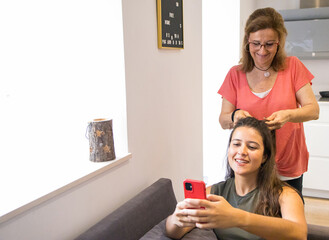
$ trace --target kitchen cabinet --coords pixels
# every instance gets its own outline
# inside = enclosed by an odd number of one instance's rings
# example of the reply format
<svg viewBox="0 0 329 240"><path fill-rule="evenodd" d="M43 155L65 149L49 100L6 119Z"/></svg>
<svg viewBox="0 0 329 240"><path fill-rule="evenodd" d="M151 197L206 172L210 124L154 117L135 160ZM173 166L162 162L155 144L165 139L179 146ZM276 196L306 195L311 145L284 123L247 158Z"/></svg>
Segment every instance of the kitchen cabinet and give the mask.
<svg viewBox="0 0 329 240"><path fill-rule="evenodd" d="M329 198L329 182L327 177L329 174L329 143L328 139L329 135L329 101L327 102L319 102L320 110L320 115L318 120L306 122L304 125L307 146L310 154L308 170L304 175L303 188L303 194L306 196L318 197L325 198Z"/></svg>

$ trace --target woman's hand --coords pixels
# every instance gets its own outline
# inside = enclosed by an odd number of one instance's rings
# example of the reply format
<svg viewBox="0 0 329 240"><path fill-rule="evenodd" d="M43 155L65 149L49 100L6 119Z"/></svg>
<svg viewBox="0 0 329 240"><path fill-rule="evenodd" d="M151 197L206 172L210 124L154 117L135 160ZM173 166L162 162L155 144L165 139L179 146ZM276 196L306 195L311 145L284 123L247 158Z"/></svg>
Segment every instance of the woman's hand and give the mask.
<svg viewBox="0 0 329 240"><path fill-rule="evenodd" d="M272 115L266 118L267 122L266 122L271 130L280 128L287 122L291 122L296 123L305 122L311 120L315 120L319 118L319 106L315 97L312 89L309 83L298 90L296 94L297 101L301 106L295 109L291 109L283 110L272 113Z"/></svg>
<svg viewBox="0 0 329 240"><path fill-rule="evenodd" d="M240 217L233 217L238 215L233 213L240 210L239 209L233 208L223 197L215 195L207 195L208 200L194 199L186 199L182 201L177 204L174 213L167 218L166 225L166 235L171 238L176 239L180 239L187 233L196 227L201 228L205 228L209 229L214 228L226 228L236 226L234 220L235 219L240 219Z"/></svg>
<svg viewBox="0 0 329 240"><path fill-rule="evenodd" d="M166 221L166 235L171 238L174 239L181 239L183 236L194 228L195 228L195 223L191 221L191 220L185 210L187 208L194 207L184 200L184 201L179 202L176 206L176 208L173 214L168 217Z"/></svg>
<svg viewBox="0 0 329 240"><path fill-rule="evenodd" d="M172 216L172 223L176 225L181 228L188 227L195 227L195 223L189 218L188 213L186 213L186 209L191 208L195 208L196 206L192 204L189 204L187 200L183 200L176 205L176 208Z"/></svg>
<svg viewBox="0 0 329 240"><path fill-rule="evenodd" d="M248 117L253 117L249 114L250 113L244 110L239 109L239 110L236 111L234 115L234 126L236 122L240 119Z"/></svg>
<svg viewBox="0 0 329 240"><path fill-rule="evenodd" d="M281 110L273 113L268 117L264 119L270 130L280 129L284 124L290 120L290 110Z"/></svg>
<svg viewBox="0 0 329 240"><path fill-rule="evenodd" d="M215 195L208 195L207 197L209 201L205 200L190 199L186 199L187 202L194 207L198 207L200 206L205 208L203 209L185 209L184 212L187 217L189 222L193 222L197 228L208 228L206 229L214 228L227 228L239 226L238 225L239 218L238 215L239 210L231 206L223 197Z"/></svg>

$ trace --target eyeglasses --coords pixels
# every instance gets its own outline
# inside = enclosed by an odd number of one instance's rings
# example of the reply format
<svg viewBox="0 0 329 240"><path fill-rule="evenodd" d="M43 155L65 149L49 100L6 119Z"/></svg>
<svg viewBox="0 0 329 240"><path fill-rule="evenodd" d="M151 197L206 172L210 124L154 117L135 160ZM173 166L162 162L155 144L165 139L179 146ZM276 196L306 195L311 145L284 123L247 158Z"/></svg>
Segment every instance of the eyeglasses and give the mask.
<svg viewBox="0 0 329 240"><path fill-rule="evenodd" d="M279 42L268 42L264 44L262 44L259 42L248 42L249 47L253 50L257 50L256 51L261 49L261 47L263 47L267 50L271 50L275 48L275 46L278 46L279 44Z"/></svg>

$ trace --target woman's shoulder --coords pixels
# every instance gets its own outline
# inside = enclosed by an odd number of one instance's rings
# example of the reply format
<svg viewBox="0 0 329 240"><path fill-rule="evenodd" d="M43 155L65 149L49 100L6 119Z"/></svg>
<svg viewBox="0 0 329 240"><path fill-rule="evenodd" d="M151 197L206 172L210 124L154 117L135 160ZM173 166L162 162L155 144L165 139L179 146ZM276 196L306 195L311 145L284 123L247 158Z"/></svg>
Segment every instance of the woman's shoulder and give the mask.
<svg viewBox="0 0 329 240"><path fill-rule="evenodd" d="M229 71L232 72L241 72L242 71L241 66L242 65L235 65L231 67Z"/></svg>
<svg viewBox="0 0 329 240"><path fill-rule="evenodd" d="M285 60L286 61L301 61L297 58L299 57L293 56L287 56Z"/></svg>
<svg viewBox="0 0 329 240"><path fill-rule="evenodd" d="M234 184L234 179L232 178L230 178L224 181L219 182L213 185L212 184L211 190L211 194L219 195L223 195L222 194L224 191L225 190L232 187Z"/></svg>
<svg viewBox="0 0 329 240"><path fill-rule="evenodd" d="M282 189L282 193L280 193L284 195L285 194L294 194L298 192L293 188L289 186L283 186Z"/></svg>
<svg viewBox="0 0 329 240"><path fill-rule="evenodd" d="M290 76L292 75L290 74L294 74L304 68L306 68L305 67L302 62L297 58L299 57L293 56L289 56L285 58L285 60L284 67L279 71L282 76L286 75L288 75L284 77L284 79Z"/></svg>
<svg viewBox="0 0 329 240"><path fill-rule="evenodd" d="M282 191L282 193L280 195L280 200L283 200L289 198L294 198L301 199L303 202L303 199L301 195L298 191L298 190L295 189L289 186L283 186Z"/></svg>
<svg viewBox="0 0 329 240"><path fill-rule="evenodd" d="M242 78L245 78L246 74L245 73L241 68L241 65L235 65L231 67L228 72L226 78L228 78L232 81L234 81L232 82L238 81Z"/></svg>
<svg viewBox="0 0 329 240"><path fill-rule="evenodd" d="M299 57L293 56L288 56L288 58L287 56L285 60L285 64L289 69L289 66L297 65L295 64L301 62L298 58Z"/></svg>

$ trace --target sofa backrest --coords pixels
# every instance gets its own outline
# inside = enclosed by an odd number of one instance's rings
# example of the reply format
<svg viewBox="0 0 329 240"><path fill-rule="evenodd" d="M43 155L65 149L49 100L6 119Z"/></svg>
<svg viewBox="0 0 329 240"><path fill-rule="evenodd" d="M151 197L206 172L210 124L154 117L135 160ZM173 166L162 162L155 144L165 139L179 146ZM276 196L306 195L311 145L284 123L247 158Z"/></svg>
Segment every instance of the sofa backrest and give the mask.
<svg viewBox="0 0 329 240"><path fill-rule="evenodd" d="M90 229L80 235L76 240L133 240L141 238L148 231L173 212L176 206L177 202L175 195L173 191L172 183L170 179L161 178L150 186L145 189L123 205L90 228Z"/></svg>

